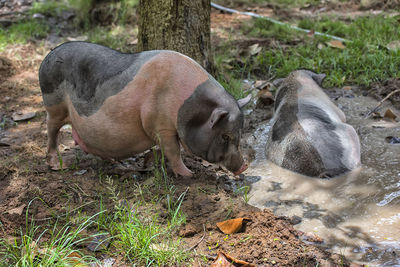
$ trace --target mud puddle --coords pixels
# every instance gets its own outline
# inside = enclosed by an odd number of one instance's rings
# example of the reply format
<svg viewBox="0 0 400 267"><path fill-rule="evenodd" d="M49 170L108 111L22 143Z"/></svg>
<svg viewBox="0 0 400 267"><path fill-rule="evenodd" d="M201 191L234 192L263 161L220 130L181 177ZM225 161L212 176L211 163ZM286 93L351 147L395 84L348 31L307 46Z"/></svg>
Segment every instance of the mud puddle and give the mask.
<svg viewBox="0 0 400 267"><path fill-rule="evenodd" d="M362 96L350 97L341 97L335 102L346 114L348 123L354 126L360 137L362 153L362 167L344 176L327 180L311 178L293 173L281 168L266 160L264 152L267 135L270 129L269 122L259 125L251 136L247 138L247 143L252 146L255 151L255 159L245 173L245 178L251 186L249 193L250 198L249 203L259 208L270 208L276 215L293 216L299 216L300 223L295 226L298 230L314 233L324 239L322 246L326 247L337 253L345 255L348 259L369 265L386 266L400 266L400 144L389 144L386 140L388 136L400 137L400 128L399 123L389 122L381 119L373 118L365 119L365 114L379 103L374 98ZM390 106L393 111L399 115L399 111ZM389 107L385 106L383 112Z"/></svg>

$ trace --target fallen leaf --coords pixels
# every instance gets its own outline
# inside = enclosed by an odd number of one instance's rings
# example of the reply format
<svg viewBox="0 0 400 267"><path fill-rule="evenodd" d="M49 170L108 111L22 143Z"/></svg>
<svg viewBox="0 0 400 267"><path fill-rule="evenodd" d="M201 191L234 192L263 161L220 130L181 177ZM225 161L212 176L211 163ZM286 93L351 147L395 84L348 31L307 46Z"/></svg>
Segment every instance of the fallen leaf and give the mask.
<svg viewBox="0 0 400 267"><path fill-rule="evenodd" d="M400 40L396 40L394 41L393 41L388 44L387 44L386 48L390 50L396 51L400 49Z"/></svg>
<svg viewBox="0 0 400 267"><path fill-rule="evenodd" d="M312 29L306 34L309 36L314 36L315 32L315 31L316 30Z"/></svg>
<svg viewBox="0 0 400 267"><path fill-rule="evenodd" d="M26 112L28 113L20 112L14 112L12 115L12 119L15 121L21 121L28 120L35 117L36 116L36 112Z"/></svg>
<svg viewBox="0 0 400 267"><path fill-rule="evenodd" d="M243 221L245 220L249 220L251 219L243 218L235 218L237 219L232 219L217 223L217 227L225 234L232 234L237 232L240 231L243 226Z"/></svg>
<svg viewBox="0 0 400 267"><path fill-rule="evenodd" d="M234 266L247 267L255 267L255 265L241 260L239 260L221 251L217 253L219 254L218 255L217 258L212 264L210 267L230 267Z"/></svg>
<svg viewBox="0 0 400 267"><path fill-rule="evenodd" d="M352 88L351 86L345 86L341 89L346 90L348 91L353 89Z"/></svg>
<svg viewBox="0 0 400 267"><path fill-rule="evenodd" d="M328 42L327 41L327 45L334 48L344 49L345 47L345 45L343 44L344 43L338 40L332 40Z"/></svg>
<svg viewBox="0 0 400 267"><path fill-rule="evenodd" d="M248 50L251 56L252 54L253 56L259 53L262 49L262 46L261 48L257 42L256 44L254 44L248 47Z"/></svg>
<svg viewBox="0 0 400 267"><path fill-rule="evenodd" d="M88 266L80 261L82 261L82 257L76 252L74 252L70 253L67 257L68 258L70 263L72 263L74 267L86 267Z"/></svg>
<svg viewBox="0 0 400 267"><path fill-rule="evenodd" d="M212 263L210 267L227 267L232 266L232 263L229 262L224 255L220 252L219 252L216 260Z"/></svg>
<svg viewBox="0 0 400 267"><path fill-rule="evenodd" d="M22 204L22 205L13 209L6 211L7 213L12 214L22 215L23 211L24 207L25 209L26 204Z"/></svg>
<svg viewBox="0 0 400 267"><path fill-rule="evenodd" d="M394 120L398 117L393 113L394 112L390 109L387 109L385 112L383 117L387 119Z"/></svg>
<svg viewBox="0 0 400 267"><path fill-rule="evenodd" d="M324 44L320 43L318 43L317 48L320 50L324 48L326 46Z"/></svg>
<svg viewBox="0 0 400 267"><path fill-rule="evenodd" d="M265 87L268 87L268 89L271 85L271 83L265 80L256 80L254 83L254 87L260 90L265 89Z"/></svg>
<svg viewBox="0 0 400 267"><path fill-rule="evenodd" d="M256 81L255 83L255 87L259 90L270 90L270 88L274 85L269 81Z"/></svg>
<svg viewBox="0 0 400 267"><path fill-rule="evenodd" d="M131 45L137 45L138 41L138 38L134 38L130 40L128 40L128 44Z"/></svg>

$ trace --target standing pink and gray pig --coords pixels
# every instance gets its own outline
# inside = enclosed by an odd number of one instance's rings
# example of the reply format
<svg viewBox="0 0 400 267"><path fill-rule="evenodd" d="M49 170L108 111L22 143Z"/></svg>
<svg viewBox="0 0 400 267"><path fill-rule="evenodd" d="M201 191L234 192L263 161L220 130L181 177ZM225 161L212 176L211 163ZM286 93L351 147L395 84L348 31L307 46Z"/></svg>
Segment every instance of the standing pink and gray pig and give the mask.
<svg viewBox="0 0 400 267"><path fill-rule="evenodd" d="M198 64L188 57L174 51L149 51L132 54L125 54L100 45L84 42L67 42L53 49L42 62L39 72L40 85L47 114L48 144L48 163L54 169L60 168L57 150L57 136L60 128L66 124L72 124L72 135L77 144L86 152L105 158L114 158L119 159L129 157L146 150L157 144L161 146L175 174L191 177L192 173L183 163L180 150L180 144L194 154L212 163L220 163L237 175L247 168L239 149L239 143L243 126L243 116L241 109L250 99L249 97L237 101L209 74Z"/></svg>

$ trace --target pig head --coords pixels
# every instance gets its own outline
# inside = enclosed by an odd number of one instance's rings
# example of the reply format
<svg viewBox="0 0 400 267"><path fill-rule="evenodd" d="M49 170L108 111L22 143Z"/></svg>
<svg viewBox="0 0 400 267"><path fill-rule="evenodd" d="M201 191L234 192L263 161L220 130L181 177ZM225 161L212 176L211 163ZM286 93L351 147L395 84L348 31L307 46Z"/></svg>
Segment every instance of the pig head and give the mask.
<svg viewBox="0 0 400 267"><path fill-rule="evenodd" d="M285 78L277 80L278 90L276 94L275 111L271 131L267 142L266 151L267 158L278 165L304 175L318 177L328 177L337 176L360 166L360 145L358 136L353 127L346 123L344 114L329 98L320 87L325 76L324 74L318 74L308 70L299 70L291 73Z"/></svg>
<svg viewBox="0 0 400 267"><path fill-rule="evenodd" d="M187 99L179 110L178 115L178 134L181 141L192 153L212 163L220 163L233 173L238 174L244 171L247 167L240 152L239 147L241 135L241 131L243 127L243 115L240 109L250 101L251 95L237 101L229 94L225 90L215 79L209 76L209 79L198 86L192 95Z"/></svg>

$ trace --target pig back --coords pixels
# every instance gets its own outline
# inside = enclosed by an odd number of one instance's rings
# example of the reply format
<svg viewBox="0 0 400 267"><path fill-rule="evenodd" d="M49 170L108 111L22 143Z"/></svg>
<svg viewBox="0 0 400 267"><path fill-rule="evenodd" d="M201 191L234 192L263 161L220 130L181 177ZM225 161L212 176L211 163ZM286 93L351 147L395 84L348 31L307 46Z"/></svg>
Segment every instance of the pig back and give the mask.
<svg viewBox="0 0 400 267"><path fill-rule="evenodd" d="M68 95L79 115L89 116L96 112L107 98L120 92L134 77L143 64L154 56L160 51L153 51L131 54L122 53L100 45L83 42L68 42L57 47L48 54L42 63L39 72L39 79L45 105L49 106L57 104L63 101L65 96Z"/></svg>

